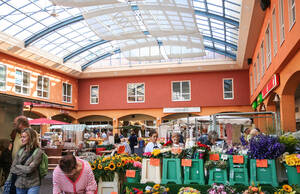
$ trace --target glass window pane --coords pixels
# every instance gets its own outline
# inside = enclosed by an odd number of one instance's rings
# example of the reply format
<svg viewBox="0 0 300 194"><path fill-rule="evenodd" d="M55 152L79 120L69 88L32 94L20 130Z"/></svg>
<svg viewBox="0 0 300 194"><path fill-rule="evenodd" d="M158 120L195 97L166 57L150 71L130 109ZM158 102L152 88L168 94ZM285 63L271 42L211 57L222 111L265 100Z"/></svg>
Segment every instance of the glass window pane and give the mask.
<svg viewBox="0 0 300 194"><path fill-rule="evenodd" d="M225 93L227 91L232 91L232 80L224 80L224 89Z"/></svg>
<svg viewBox="0 0 300 194"><path fill-rule="evenodd" d="M15 86L15 90L17 93L21 93L21 87L17 85Z"/></svg>
<svg viewBox="0 0 300 194"><path fill-rule="evenodd" d="M233 98L232 93L225 93L224 96L224 98Z"/></svg>
<svg viewBox="0 0 300 194"><path fill-rule="evenodd" d="M190 89L189 82L182 82L182 93L190 93Z"/></svg>
<svg viewBox="0 0 300 194"><path fill-rule="evenodd" d="M180 94L180 82L173 82L173 92L177 93L178 91Z"/></svg>
<svg viewBox="0 0 300 194"><path fill-rule="evenodd" d="M42 90L43 81L42 80L42 76L38 76L37 87L38 90Z"/></svg>

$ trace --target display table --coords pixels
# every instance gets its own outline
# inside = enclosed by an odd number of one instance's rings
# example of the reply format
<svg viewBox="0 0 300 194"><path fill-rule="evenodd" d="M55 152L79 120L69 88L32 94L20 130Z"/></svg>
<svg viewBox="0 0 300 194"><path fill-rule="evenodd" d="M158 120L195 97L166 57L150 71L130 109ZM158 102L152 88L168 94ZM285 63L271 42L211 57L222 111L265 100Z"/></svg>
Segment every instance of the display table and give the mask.
<svg viewBox="0 0 300 194"><path fill-rule="evenodd" d="M210 185L189 184L167 184L163 186L165 186L169 188L171 190L167 193L170 194L178 194L179 189L182 187L190 187L194 188L198 190L202 193L207 193L207 191L210 187ZM125 182L122 186L121 191L121 193L123 193L122 191L125 191L126 187L133 188L143 189L148 185L152 186L155 184L153 183L141 184L135 183L131 183ZM275 188L270 185L261 185L262 191L268 191L269 193L273 193ZM239 185L234 185L236 186L231 186L236 189L236 192L241 192L247 189L248 187L249 186Z"/></svg>

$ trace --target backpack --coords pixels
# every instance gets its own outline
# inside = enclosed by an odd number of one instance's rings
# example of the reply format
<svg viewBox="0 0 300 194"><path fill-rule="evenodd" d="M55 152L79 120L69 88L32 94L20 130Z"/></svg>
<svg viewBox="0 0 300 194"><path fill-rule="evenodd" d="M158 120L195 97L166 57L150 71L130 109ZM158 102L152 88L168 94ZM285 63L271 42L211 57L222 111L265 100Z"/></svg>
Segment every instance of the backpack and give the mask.
<svg viewBox="0 0 300 194"><path fill-rule="evenodd" d="M48 157L43 151L42 155L42 159L41 162L39 166L39 173L41 178L45 177L47 175L48 171ZM19 157L21 155L24 150L24 148L21 148L18 153ZM38 149L39 148L36 148L33 153L32 156L33 156L37 153Z"/></svg>

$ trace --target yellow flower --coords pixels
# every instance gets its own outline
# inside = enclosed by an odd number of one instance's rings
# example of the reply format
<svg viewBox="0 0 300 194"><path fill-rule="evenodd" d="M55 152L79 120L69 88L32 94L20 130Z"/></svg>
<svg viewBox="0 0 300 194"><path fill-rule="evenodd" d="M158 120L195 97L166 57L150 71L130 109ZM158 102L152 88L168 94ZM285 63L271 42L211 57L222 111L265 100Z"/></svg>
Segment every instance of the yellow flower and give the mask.
<svg viewBox="0 0 300 194"><path fill-rule="evenodd" d="M92 164L91 168L93 169L91 170L95 170L96 169L96 165Z"/></svg>
<svg viewBox="0 0 300 194"><path fill-rule="evenodd" d="M123 164L119 162L118 164L117 162L117 167L121 167L122 165Z"/></svg>
<svg viewBox="0 0 300 194"><path fill-rule="evenodd" d="M283 185L282 187L284 191L288 192L292 192L292 187L286 184L287 185Z"/></svg>
<svg viewBox="0 0 300 194"><path fill-rule="evenodd" d="M165 192L169 192L170 189L168 188L164 189L167 191Z"/></svg>
<svg viewBox="0 0 300 194"><path fill-rule="evenodd" d="M104 170L110 170L109 167L105 167Z"/></svg>
<svg viewBox="0 0 300 194"><path fill-rule="evenodd" d="M109 165L109 169L112 171L115 170L116 167L114 163L110 163Z"/></svg>
<svg viewBox="0 0 300 194"><path fill-rule="evenodd" d="M96 164L97 162L97 160L93 160L95 161L92 163Z"/></svg>
<svg viewBox="0 0 300 194"><path fill-rule="evenodd" d="M102 170L100 169L102 169L102 165L100 164L98 164L98 169Z"/></svg>
<svg viewBox="0 0 300 194"><path fill-rule="evenodd" d="M140 158L139 156L134 159L137 161L141 161L141 156Z"/></svg>
<svg viewBox="0 0 300 194"><path fill-rule="evenodd" d="M160 186L159 184L155 184L153 187L153 189L157 190L161 187Z"/></svg>
<svg viewBox="0 0 300 194"><path fill-rule="evenodd" d="M158 149L154 149L156 150L153 150L152 154L155 156L159 155L160 154L160 150Z"/></svg>

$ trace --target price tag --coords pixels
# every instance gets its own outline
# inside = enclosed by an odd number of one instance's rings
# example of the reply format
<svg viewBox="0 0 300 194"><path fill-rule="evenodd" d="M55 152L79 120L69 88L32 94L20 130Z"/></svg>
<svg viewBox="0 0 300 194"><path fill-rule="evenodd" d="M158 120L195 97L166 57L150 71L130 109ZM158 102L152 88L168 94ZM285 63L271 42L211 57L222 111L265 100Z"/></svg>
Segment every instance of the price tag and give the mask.
<svg viewBox="0 0 300 194"><path fill-rule="evenodd" d="M182 149L180 148L172 148L171 153L176 154L180 154L182 151Z"/></svg>
<svg viewBox="0 0 300 194"><path fill-rule="evenodd" d="M160 163L160 159L154 158L150 158L150 165L153 166L159 166Z"/></svg>
<svg viewBox="0 0 300 194"><path fill-rule="evenodd" d="M191 167L192 165L192 160L188 159L183 159L181 160L182 166L184 166Z"/></svg>
<svg viewBox="0 0 300 194"><path fill-rule="evenodd" d="M117 151L118 154L121 154L125 152L125 146L119 146L119 147Z"/></svg>
<svg viewBox="0 0 300 194"><path fill-rule="evenodd" d="M297 168L297 173L300 173L300 166L295 167Z"/></svg>
<svg viewBox="0 0 300 194"><path fill-rule="evenodd" d="M111 192L111 194L119 194L116 192Z"/></svg>
<svg viewBox="0 0 300 194"><path fill-rule="evenodd" d="M257 159L256 162L256 166L258 167L262 167L267 168L268 166L268 161L266 159L262 159L262 160Z"/></svg>
<svg viewBox="0 0 300 194"><path fill-rule="evenodd" d="M228 160L228 155L221 155L221 159L224 160Z"/></svg>
<svg viewBox="0 0 300 194"><path fill-rule="evenodd" d="M136 173L136 171L134 170L126 170L126 177L130 177L134 178Z"/></svg>
<svg viewBox="0 0 300 194"><path fill-rule="evenodd" d="M219 154L210 154L209 157L210 160L217 161L219 160Z"/></svg>
<svg viewBox="0 0 300 194"><path fill-rule="evenodd" d="M244 157L241 155L233 155L233 163L243 164L244 162Z"/></svg>
<svg viewBox="0 0 300 194"><path fill-rule="evenodd" d="M214 169L217 171L221 171L222 170L218 168Z"/></svg>

